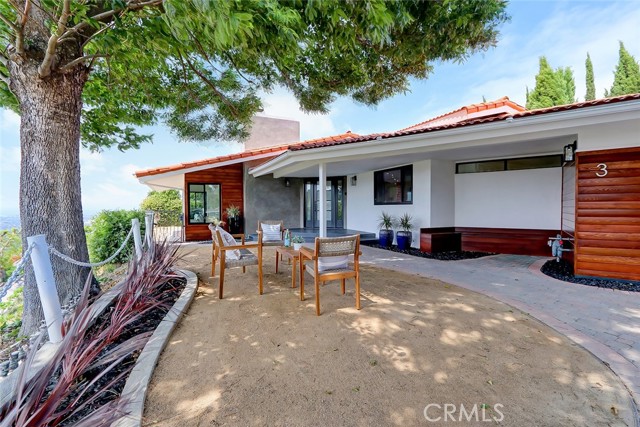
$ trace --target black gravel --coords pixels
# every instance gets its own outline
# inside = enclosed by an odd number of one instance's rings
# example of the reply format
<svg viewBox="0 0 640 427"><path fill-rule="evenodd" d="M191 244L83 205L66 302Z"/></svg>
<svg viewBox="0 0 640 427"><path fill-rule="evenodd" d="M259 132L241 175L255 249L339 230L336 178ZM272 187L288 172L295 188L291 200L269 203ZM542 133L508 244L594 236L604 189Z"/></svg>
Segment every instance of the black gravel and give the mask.
<svg viewBox="0 0 640 427"><path fill-rule="evenodd" d="M457 251L443 252L432 254L420 251L419 249L411 248L407 250L399 250L397 246L393 245L389 247L384 247L373 241L370 242L364 241L360 244L372 247L410 255L430 259L434 259L444 261L453 261L479 258L492 255L495 255L495 253L468 251Z"/></svg>
<svg viewBox="0 0 640 427"><path fill-rule="evenodd" d="M586 277L575 277L572 264L565 260L561 260L558 262L555 260L548 260L541 268L541 272L548 276L552 277L556 279L568 282L591 286L616 290L622 290L636 292L640 292L640 283L614 279L609 279Z"/></svg>

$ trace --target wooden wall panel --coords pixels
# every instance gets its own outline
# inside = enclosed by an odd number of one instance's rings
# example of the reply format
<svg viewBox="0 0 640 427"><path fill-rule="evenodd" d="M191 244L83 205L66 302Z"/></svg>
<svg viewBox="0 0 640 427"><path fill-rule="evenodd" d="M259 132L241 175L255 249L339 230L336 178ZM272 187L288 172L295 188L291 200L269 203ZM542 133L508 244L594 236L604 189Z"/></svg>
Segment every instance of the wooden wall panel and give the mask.
<svg viewBox="0 0 640 427"><path fill-rule="evenodd" d="M612 278L640 281L640 148L599 151L577 153L576 233L575 270L576 275ZM604 169L607 175L600 177L595 174L604 175Z"/></svg>
<svg viewBox="0 0 640 427"><path fill-rule="evenodd" d="M532 229L490 228L460 227L456 227L456 231L462 233L462 250L469 251L478 251L525 255L547 256L551 256L551 250L547 243L549 238L557 235L560 230Z"/></svg>
<svg viewBox="0 0 640 427"><path fill-rule="evenodd" d="M243 195L243 164L239 163L232 165L198 171L185 174L184 192L185 208L184 206L185 218L185 241L192 241L211 240L211 234L206 224L188 224L188 183L221 184L221 208L223 215L222 221L228 221L223 211L231 204L241 207L241 215L243 215L244 204Z"/></svg>

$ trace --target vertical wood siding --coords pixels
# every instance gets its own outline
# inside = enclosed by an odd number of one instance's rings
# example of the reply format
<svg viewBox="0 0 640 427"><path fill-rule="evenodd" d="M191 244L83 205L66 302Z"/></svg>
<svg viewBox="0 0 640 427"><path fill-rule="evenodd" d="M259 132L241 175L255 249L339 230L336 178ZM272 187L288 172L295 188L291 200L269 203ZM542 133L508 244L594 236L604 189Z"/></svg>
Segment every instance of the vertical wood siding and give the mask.
<svg viewBox="0 0 640 427"><path fill-rule="evenodd" d="M187 219L188 205L188 184L193 183L216 184L220 184L221 188L221 210L223 214L222 221L228 222L224 211L231 204L241 207L241 215L244 215L243 190L243 163L192 172L185 174L184 192L185 208L184 206L185 218L185 241L211 240L211 234L206 224L189 224Z"/></svg>
<svg viewBox="0 0 640 427"><path fill-rule="evenodd" d="M640 281L640 148L598 151L578 153L577 160L576 240L575 275L608 277ZM602 165L606 165L606 176L600 177L595 173L604 174Z"/></svg>

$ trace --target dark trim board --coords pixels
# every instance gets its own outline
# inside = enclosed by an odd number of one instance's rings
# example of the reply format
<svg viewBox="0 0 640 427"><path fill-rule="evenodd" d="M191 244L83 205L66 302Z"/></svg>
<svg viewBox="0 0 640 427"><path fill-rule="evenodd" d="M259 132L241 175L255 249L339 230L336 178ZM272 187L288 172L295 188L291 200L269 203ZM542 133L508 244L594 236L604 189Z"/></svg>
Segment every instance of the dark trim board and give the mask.
<svg viewBox="0 0 640 427"><path fill-rule="evenodd" d="M551 250L547 243L550 237L556 236L560 230L540 229L488 228L475 227L443 227L439 228L422 228L420 235L421 250L428 252L441 252L445 250L457 250L455 249L441 249L455 246L459 240L460 250L467 251L492 252L506 254L545 256L551 256Z"/></svg>

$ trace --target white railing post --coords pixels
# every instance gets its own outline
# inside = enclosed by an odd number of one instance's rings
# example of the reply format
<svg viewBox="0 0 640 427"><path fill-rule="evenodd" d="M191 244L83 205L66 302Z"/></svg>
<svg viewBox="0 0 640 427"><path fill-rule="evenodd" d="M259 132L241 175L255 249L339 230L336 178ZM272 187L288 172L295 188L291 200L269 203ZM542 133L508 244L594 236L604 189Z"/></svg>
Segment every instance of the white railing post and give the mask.
<svg viewBox="0 0 640 427"><path fill-rule="evenodd" d="M136 255L138 262L142 257L142 243L140 229L140 221L136 218L131 219L133 231L134 244Z"/></svg>
<svg viewBox="0 0 640 427"><path fill-rule="evenodd" d="M45 235L27 236L28 245L34 244L31 256L35 277L48 331L49 339L52 343L57 343L62 341L62 324L63 316L58 296Z"/></svg>
<svg viewBox="0 0 640 427"><path fill-rule="evenodd" d="M147 211L145 218L145 239L147 243L147 248L152 254L154 250L154 245L155 243L153 237L153 225L154 211Z"/></svg>

